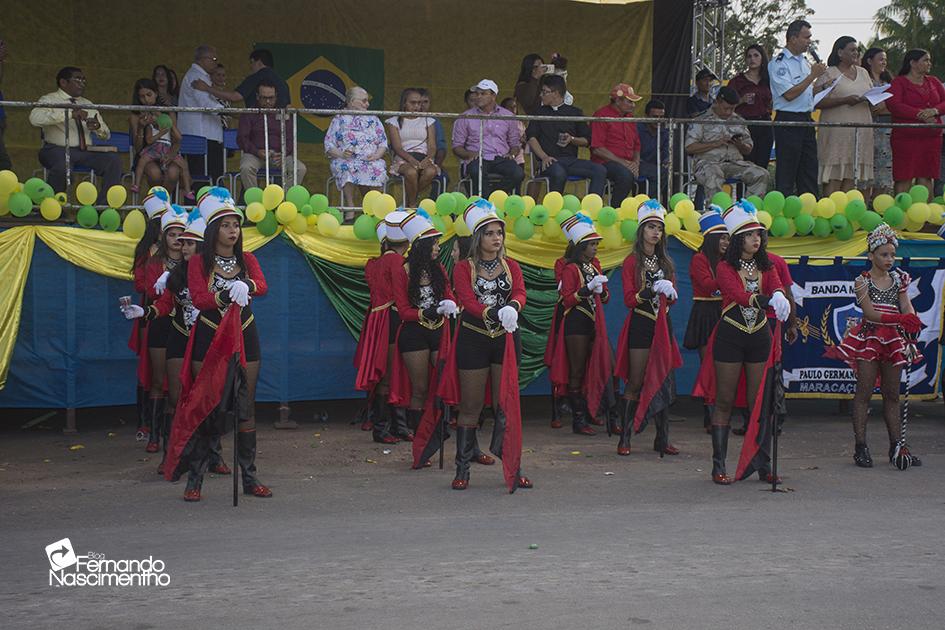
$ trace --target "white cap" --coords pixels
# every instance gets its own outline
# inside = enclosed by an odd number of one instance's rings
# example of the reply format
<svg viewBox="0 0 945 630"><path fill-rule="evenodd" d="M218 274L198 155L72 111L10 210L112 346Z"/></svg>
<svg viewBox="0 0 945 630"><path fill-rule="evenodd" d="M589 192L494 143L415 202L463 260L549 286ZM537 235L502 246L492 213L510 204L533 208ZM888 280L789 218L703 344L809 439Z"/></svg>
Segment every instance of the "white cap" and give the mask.
<svg viewBox="0 0 945 630"><path fill-rule="evenodd" d="M485 199L479 199L468 205L464 213L463 218L470 232L473 233L480 227L490 222L499 222L505 224L504 220L498 216L497 209L492 203Z"/></svg>
<svg viewBox="0 0 945 630"><path fill-rule="evenodd" d="M195 207L187 216L187 223L183 233L179 237L179 239L186 239L198 241L203 241L205 231L206 227L206 223Z"/></svg>
<svg viewBox="0 0 945 630"><path fill-rule="evenodd" d="M386 238L389 243L402 243L408 241L407 237L402 228L403 222L414 212L409 212L401 209L388 213L383 220L386 225Z"/></svg>
<svg viewBox="0 0 945 630"><path fill-rule="evenodd" d="M475 85L469 88L473 90L477 89L482 90L491 90L494 94L498 94L498 88L497 84L493 81L489 79L482 79Z"/></svg>
<svg viewBox="0 0 945 630"><path fill-rule="evenodd" d="M148 194L143 200L142 204L149 220L159 217L170 209L169 194L165 188L160 186L156 186L151 188Z"/></svg>
<svg viewBox="0 0 945 630"><path fill-rule="evenodd" d="M224 216L237 216L242 223L243 216L237 207L235 202L228 190L222 187L212 187L199 198L197 202L197 207L206 224L208 225L215 220Z"/></svg>
<svg viewBox="0 0 945 630"><path fill-rule="evenodd" d="M439 238L443 234L435 228L429 219L417 213L413 213L402 222L401 228L411 244L420 239L434 237Z"/></svg>
<svg viewBox="0 0 945 630"><path fill-rule="evenodd" d="M187 225L187 213L179 206L173 205L170 210L164 213L161 217L161 227L162 233L173 227L185 228Z"/></svg>
<svg viewBox="0 0 945 630"><path fill-rule="evenodd" d="M387 234L385 222L382 220L377 224L375 229L378 241L382 243L386 238Z"/></svg>
<svg viewBox="0 0 945 630"><path fill-rule="evenodd" d="M757 215L757 211L753 204L745 200L741 200L727 209L723 215L723 218L726 228L731 236L754 230L765 229L764 225L759 222Z"/></svg>
<svg viewBox="0 0 945 630"><path fill-rule="evenodd" d="M641 225L645 222L650 221L657 221L661 223L665 223L666 211L656 199L651 199L642 204L638 209L638 224Z"/></svg>
<svg viewBox="0 0 945 630"><path fill-rule="evenodd" d="M569 240L574 246L584 242L603 239L595 230L592 219L584 214L578 213L568 218L562 222L560 226L567 236Z"/></svg>

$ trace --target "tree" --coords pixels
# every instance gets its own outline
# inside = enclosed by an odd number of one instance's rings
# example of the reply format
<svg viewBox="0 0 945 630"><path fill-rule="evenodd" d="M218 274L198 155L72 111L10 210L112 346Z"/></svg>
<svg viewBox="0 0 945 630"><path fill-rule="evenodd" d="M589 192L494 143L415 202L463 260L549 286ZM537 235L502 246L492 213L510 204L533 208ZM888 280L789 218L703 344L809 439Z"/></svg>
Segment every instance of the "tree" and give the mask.
<svg viewBox="0 0 945 630"><path fill-rule="evenodd" d="M923 48L929 51L933 60L941 66L945 61L945 0L891 0L890 4L878 10L874 16L874 29L877 36L869 45L886 49L890 72L896 75L905 51L915 48ZM936 74L942 74L940 69Z"/></svg>
<svg viewBox="0 0 945 630"><path fill-rule="evenodd" d="M759 43L768 51L769 58L784 46L787 25L794 20L806 18L815 12L807 6L806 0L732 0L726 12L723 74L723 79L730 78L744 69L744 51L748 45Z"/></svg>

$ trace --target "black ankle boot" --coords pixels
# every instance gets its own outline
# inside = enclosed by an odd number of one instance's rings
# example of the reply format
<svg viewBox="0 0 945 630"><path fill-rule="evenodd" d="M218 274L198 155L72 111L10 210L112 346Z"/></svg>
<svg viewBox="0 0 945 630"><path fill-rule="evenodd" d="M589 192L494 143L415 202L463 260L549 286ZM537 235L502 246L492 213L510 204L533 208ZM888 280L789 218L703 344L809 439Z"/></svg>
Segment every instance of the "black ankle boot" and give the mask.
<svg viewBox="0 0 945 630"><path fill-rule="evenodd" d="M409 442L413 442L414 434L410 429L407 422L407 410L402 407L396 407L388 405L391 420L390 423L390 431L393 436Z"/></svg>
<svg viewBox="0 0 945 630"><path fill-rule="evenodd" d="M456 455L455 459L456 467L456 472L455 477L452 483L452 489L457 490L465 490L468 486L470 474L470 464L473 453L473 437L477 427L458 425L456 431Z"/></svg>
<svg viewBox="0 0 945 630"><path fill-rule="evenodd" d="M256 432L254 428L247 431L238 431L237 436L238 460L240 468L244 494L248 494L264 498L273 496L271 490L260 483L256 475L255 459L256 455Z"/></svg>
<svg viewBox="0 0 945 630"><path fill-rule="evenodd" d="M571 391L568 396L572 411L572 433L591 436L596 435L596 431L589 426L587 404L583 395L579 392Z"/></svg>
<svg viewBox="0 0 945 630"><path fill-rule="evenodd" d="M638 404L638 400L624 400L623 411L621 418L620 436L617 449L618 455L625 456L629 455L631 451L630 444L634 418Z"/></svg>
<svg viewBox="0 0 945 630"><path fill-rule="evenodd" d="M855 443L855 452L853 456L855 464L859 467L869 468L873 466L873 461L868 447L866 443Z"/></svg>
<svg viewBox="0 0 945 630"><path fill-rule="evenodd" d="M713 463L712 476L712 480L716 483L722 485L727 485L731 484L733 480L726 474L725 464L730 430L730 426L724 426L712 425L711 429L713 452L712 465Z"/></svg>
<svg viewBox="0 0 945 630"><path fill-rule="evenodd" d="M423 413L423 409L406 409L406 425L411 432L416 433L417 429L419 426Z"/></svg>
<svg viewBox="0 0 945 630"><path fill-rule="evenodd" d="M159 451L161 442L164 422L164 398L155 398L149 400L149 404L150 410L148 419L149 421L149 433L146 451L150 453L155 453Z"/></svg>
<svg viewBox="0 0 945 630"><path fill-rule="evenodd" d="M379 397L375 396L373 403L375 410L374 414L375 420L372 429L372 433L373 441L384 444L394 444L400 440L391 433L391 410L390 406L384 403Z"/></svg>

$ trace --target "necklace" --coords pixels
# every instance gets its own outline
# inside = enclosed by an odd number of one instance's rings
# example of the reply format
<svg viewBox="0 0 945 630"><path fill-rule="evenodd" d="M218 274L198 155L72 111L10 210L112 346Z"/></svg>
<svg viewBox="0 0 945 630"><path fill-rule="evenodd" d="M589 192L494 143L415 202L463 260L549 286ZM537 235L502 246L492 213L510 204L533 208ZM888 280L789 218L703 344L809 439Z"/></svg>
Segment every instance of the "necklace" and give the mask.
<svg viewBox="0 0 945 630"><path fill-rule="evenodd" d="M748 260L740 259L741 269L746 271L749 276L754 276L756 269L756 261L753 259Z"/></svg>
<svg viewBox="0 0 945 630"><path fill-rule="evenodd" d="M231 257L226 257L219 255L215 255L215 264L223 273L228 274L233 272L237 265L237 259L235 255Z"/></svg>
<svg viewBox="0 0 945 630"><path fill-rule="evenodd" d="M659 262L658 258L655 254L651 256L644 255L644 266L646 270L652 271L656 271L659 267Z"/></svg>
<svg viewBox="0 0 945 630"><path fill-rule="evenodd" d="M494 273L497 269L499 264L499 260L497 256L496 258L488 261L484 260L479 260L479 267L486 271L490 275Z"/></svg>

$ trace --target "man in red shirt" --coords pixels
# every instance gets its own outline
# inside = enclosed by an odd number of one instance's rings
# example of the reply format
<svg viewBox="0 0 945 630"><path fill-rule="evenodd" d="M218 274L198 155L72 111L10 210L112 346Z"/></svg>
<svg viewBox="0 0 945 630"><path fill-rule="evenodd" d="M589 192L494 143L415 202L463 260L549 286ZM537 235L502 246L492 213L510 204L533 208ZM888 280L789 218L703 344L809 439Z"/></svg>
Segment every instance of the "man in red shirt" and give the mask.
<svg viewBox="0 0 945 630"><path fill-rule="evenodd" d="M607 178L613 183L610 205L617 208L628 194L639 175L640 153L640 142L635 123L601 122L591 122L591 158L593 162L603 165L607 171ZM610 118L632 117L635 105L642 97L636 95L632 87L620 82L610 92L610 104L596 111L593 117Z"/></svg>

